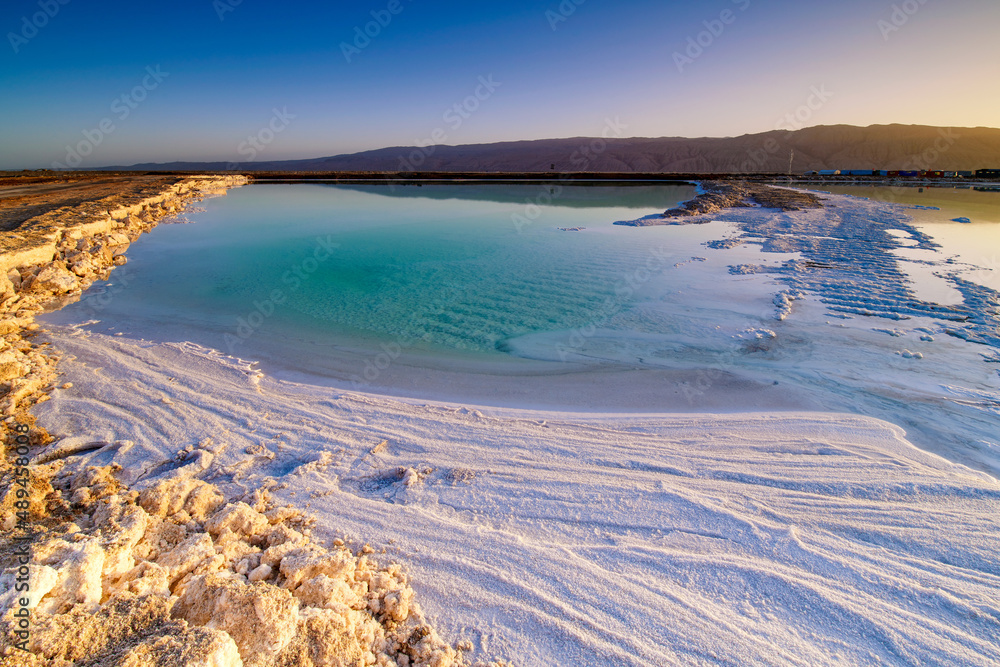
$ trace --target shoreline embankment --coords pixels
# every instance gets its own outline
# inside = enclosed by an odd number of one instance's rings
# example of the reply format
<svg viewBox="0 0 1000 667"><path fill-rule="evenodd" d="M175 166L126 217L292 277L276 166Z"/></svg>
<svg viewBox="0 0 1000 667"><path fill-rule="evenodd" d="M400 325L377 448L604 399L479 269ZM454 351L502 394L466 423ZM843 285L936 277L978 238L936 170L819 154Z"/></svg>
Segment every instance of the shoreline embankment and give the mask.
<svg viewBox="0 0 1000 667"><path fill-rule="evenodd" d="M113 269L126 263L125 252L141 235L150 231L162 220L180 213L189 204L207 196L223 194L230 188L244 185L248 181L242 176L202 176L180 179L165 178L132 186L123 184L119 193L72 207L61 207L26 220L0 237L0 410L5 430L17 416L45 397L41 390L55 378L55 358L43 353L43 346L33 343L34 317L45 310L78 297L96 280L107 279Z"/></svg>

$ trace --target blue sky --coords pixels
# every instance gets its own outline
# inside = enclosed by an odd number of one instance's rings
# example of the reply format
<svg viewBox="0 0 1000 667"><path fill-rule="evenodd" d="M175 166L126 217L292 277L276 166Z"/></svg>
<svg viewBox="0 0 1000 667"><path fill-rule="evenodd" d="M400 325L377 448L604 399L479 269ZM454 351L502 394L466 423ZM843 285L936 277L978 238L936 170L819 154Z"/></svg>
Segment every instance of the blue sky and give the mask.
<svg viewBox="0 0 1000 667"><path fill-rule="evenodd" d="M189 160L249 161L323 156L390 146L432 142L455 144L600 134L614 118L621 136L728 136L822 124L909 123L954 126L1000 126L996 77L1000 69L1000 4L994 0L837 0L712 0L701 2L574 0L543 2L434 2L419 0L266 3L261 0L181 0L173 3L91 2L84 0L5 0L0 11L0 91L0 168L40 168L75 161L84 167L152 161Z"/></svg>

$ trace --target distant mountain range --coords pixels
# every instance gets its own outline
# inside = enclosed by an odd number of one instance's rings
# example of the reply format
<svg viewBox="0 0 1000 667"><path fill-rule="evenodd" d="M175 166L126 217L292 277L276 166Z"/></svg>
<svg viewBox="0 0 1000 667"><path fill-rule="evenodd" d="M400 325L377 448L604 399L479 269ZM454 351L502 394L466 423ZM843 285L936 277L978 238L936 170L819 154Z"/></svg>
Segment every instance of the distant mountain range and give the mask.
<svg viewBox="0 0 1000 667"><path fill-rule="evenodd" d="M394 147L322 158L238 163L216 162L147 163L105 169L146 170L338 171L543 172L553 171L727 173L788 172L790 156L792 173L823 169L958 170L1000 168L1000 128L951 128L897 124L862 127L846 125L817 126L793 131L781 130L723 138L687 138L677 137L604 139L583 137L450 146Z"/></svg>

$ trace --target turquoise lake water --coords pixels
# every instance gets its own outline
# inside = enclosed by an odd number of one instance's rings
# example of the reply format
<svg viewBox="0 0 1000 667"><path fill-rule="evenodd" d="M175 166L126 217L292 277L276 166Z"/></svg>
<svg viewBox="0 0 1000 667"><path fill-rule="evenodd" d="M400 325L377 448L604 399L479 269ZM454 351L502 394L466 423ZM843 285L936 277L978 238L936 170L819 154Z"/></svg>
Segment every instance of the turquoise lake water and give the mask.
<svg viewBox="0 0 1000 667"><path fill-rule="evenodd" d="M326 369L334 376L353 375L343 356L400 347L413 354L464 356L484 361L505 359L504 342L522 335L571 329L595 321L609 305L623 309L643 294L624 285L628 274L648 262L652 248L700 241L705 232L697 228L626 228L611 223L663 210L695 195L692 186L561 186L525 185L453 186L340 186L303 184L299 185L252 185L202 203L206 210L187 214L193 224L161 225L130 248L127 266L116 270L109 284L98 283L82 300L53 316L65 322L95 319L108 329L161 340L189 340L244 358L277 360L285 350L289 359L315 354L310 370ZM561 231L559 227L587 227L585 231Z"/></svg>

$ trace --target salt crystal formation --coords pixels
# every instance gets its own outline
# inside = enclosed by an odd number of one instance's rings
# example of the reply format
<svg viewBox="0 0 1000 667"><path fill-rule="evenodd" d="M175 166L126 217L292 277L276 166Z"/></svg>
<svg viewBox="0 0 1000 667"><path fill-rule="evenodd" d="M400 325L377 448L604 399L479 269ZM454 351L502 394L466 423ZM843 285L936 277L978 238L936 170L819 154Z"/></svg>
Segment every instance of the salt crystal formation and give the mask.
<svg viewBox="0 0 1000 667"><path fill-rule="evenodd" d="M117 466L91 467L73 473L63 460L44 467L52 484L41 484L34 500L70 520L52 522L32 547L31 582L32 623L28 654L9 645L18 593L14 589L14 568L0 577L0 608L3 612L0 646L5 665L38 666L117 665L133 667L175 665L271 667L359 665L444 667L467 664L456 649L443 642L414 605L414 593L399 565L379 566L369 555L357 555L343 545L324 549L309 536L309 520L294 509L272 507L266 493L227 503L215 485L178 473L137 494L116 481Z"/></svg>
<svg viewBox="0 0 1000 667"><path fill-rule="evenodd" d="M774 296L773 302L776 307L774 318L779 321L783 321L791 314L794 301L802 299L806 296L804 293L798 290L790 289L785 289Z"/></svg>

